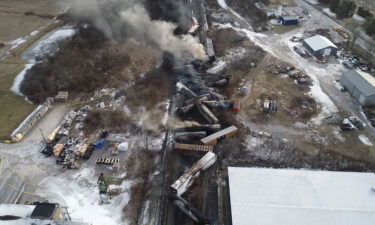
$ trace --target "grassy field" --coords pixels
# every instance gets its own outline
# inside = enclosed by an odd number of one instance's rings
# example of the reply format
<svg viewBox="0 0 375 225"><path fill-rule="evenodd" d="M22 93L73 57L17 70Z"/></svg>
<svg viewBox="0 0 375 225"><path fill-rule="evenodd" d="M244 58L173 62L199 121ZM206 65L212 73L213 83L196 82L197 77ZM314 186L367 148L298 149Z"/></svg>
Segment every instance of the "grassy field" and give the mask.
<svg viewBox="0 0 375 225"><path fill-rule="evenodd" d="M13 50L10 50L11 55L5 59L0 62L0 106L1 104L0 113L0 139L9 136L10 134L19 124L36 106L27 102L26 102L22 96L19 96L10 91L12 85L17 74L22 71L26 62L21 58L21 54L30 46L36 41L50 31L60 26L60 23L52 23L36 35L29 38L24 44Z"/></svg>
<svg viewBox="0 0 375 225"><path fill-rule="evenodd" d="M273 31L279 34L282 34L298 28L301 26L297 25L273 25L274 27Z"/></svg>
<svg viewBox="0 0 375 225"><path fill-rule="evenodd" d="M287 4L289 6L296 6L296 4L294 0L270 0L269 6L272 8L276 8L281 5L283 4Z"/></svg>
<svg viewBox="0 0 375 225"><path fill-rule="evenodd" d="M46 16L56 16L61 9L56 5L57 1L47 0L0 0L0 43L3 42L14 40L27 35L33 31L49 24L51 20L50 18L46 18ZM25 12L32 12L36 15L25 15Z"/></svg>

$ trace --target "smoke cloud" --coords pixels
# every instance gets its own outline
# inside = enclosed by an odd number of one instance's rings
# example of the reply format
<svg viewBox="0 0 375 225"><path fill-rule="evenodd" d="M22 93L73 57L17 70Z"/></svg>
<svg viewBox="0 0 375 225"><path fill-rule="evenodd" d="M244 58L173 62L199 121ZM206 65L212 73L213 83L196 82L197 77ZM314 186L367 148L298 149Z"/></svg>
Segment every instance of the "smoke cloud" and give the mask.
<svg viewBox="0 0 375 225"><path fill-rule="evenodd" d="M157 47L164 51L171 53L176 57L181 58L186 58L207 59L203 45L190 35L182 35L176 36L174 32L178 25L174 23L179 21L181 10L177 11L164 16L170 21L164 21L162 17L152 20L149 11L145 10L152 8L157 9L159 5L151 4L149 0L74 0L72 7L73 15L80 20L89 22L97 28L105 33L107 37L119 42L125 41L130 38L145 42L149 44ZM169 6L176 6L175 2ZM162 9L160 13L167 12ZM182 7L176 7L179 9Z"/></svg>

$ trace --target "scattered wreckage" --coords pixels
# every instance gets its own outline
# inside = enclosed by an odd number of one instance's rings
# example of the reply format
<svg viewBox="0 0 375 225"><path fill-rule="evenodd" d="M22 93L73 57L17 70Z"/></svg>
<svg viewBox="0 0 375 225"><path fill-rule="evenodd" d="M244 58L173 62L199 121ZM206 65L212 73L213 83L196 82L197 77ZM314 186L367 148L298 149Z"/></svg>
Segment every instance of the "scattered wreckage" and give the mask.
<svg viewBox="0 0 375 225"><path fill-rule="evenodd" d="M193 165L170 186L175 193L171 200L174 205L198 224L208 224L209 220L200 212L182 197L193 183L196 177L213 165L218 158L214 152L214 146L222 139L234 135L238 132L238 128L234 126L230 126L224 129L221 129L220 119L213 113L223 110L229 110L234 113L238 113L241 107L241 103L239 99L229 100L223 95L218 93L218 89L228 84L230 76L226 74L216 74L204 72L199 72L197 62L192 64L174 68L177 75L176 89L177 91L175 99L177 108L176 111L179 116L189 118L189 115L201 115L206 124L195 123L195 125L187 125L175 129L174 137L175 143L173 149L178 153L192 157L193 156L202 157Z"/></svg>

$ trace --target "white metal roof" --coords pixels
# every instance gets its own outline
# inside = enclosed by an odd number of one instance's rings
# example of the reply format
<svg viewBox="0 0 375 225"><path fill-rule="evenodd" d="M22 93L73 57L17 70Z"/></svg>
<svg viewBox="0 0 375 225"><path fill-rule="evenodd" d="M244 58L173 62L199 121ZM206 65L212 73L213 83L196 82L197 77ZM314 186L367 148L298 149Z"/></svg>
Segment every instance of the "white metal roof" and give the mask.
<svg viewBox="0 0 375 225"><path fill-rule="evenodd" d="M375 220L375 192L371 189L373 184L375 184L375 175L371 173L341 172L281 169L251 168L228 167L232 222L233 225L247 225L251 224L262 225L331 225L335 224L340 225L373 225Z"/></svg>
<svg viewBox="0 0 375 225"><path fill-rule="evenodd" d="M349 70L344 72L342 76L346 79L348 80L355 86L359 89L364 96L370 96L375 95L375 78L371 76L371 75L360 70Z"/></svg>
<svg viewBox="0 0 375 225"><path fill-rule="evenodd" d="M298 17L295 15L292 15L288 16L280 16L285 20L298 20Z"/></svg>
<svg viewBox="0 0 375 225"><path fill-rule="evenodd" d="M315 51L317 51L328 47L332 47L337 48L337 46L332 43L329 39L323 36L319 35L315 35L315 36L308 38L304 40L306 44L307 44Z"/></svg>
<svg viewBox="0 0 375 225"><path fill-rule="evenodd" d="M374 87L375 87L375 78L368 73L362 71L357 69L358 70L355 70L358 74L370 84Z"/></svg>
<svg viewBox="0 0 375 225"><path fill-rule="evenodd" d="M30 205L12 204L0 204L0 216L11 215L11 216L15 216L23 218L30 216L35 208L35 205Z"/></svg>

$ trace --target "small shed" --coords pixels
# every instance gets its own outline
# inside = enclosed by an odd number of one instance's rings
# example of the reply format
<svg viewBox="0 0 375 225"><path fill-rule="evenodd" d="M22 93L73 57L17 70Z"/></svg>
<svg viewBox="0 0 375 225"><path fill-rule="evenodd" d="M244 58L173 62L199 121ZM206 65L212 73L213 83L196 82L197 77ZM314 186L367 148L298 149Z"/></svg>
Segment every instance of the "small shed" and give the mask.
<svg viewBox="0 0 375 225"><path fill-rule="evenodd" d="M303 41L303 46L310 52L314 55L320 55L325 56L332 55L336 55L337 51L337 46L334 44L327 38L323 36L319 35L315 35L315 36L308 38Z"/></svg>
<svg viewBox="0 0 375 225"><path fill-rule="evenodd" d="M238 130L238 128L234 126L231 126L224 129L210 135L206 137L201 139L201 142L205 145L216 145L218 140L219 139L232 136L236 134Z"/></svg>
<svg viewBox="0 0 375 225"><path fill-rule="evenodd" d="M69 94L69 92L65 92L62 91L58 92L58 93L55 98L55 100L60 101L67 101Z"/></svg>
<svg viewBox="0 0 375 225"><path fill-rule="evenodd" d="M359 101L362 106L375 106L375 78L369 74L359 70L350 70L343 73L341 78L340 81L342 84L346 89L353 97Z"/></svg>
<svg viewBox="0 0 375 225"><path fill-rule="evenodd" d="M31 218L36 219L42 219L61 220L62 218L62 213L61 209L58 204L52 203L37 203L31 215Z"/></svg>
<svg viewBox="0 0 375 225"><path fill-rule="evenodd" d="M297 16L293 15L289 16L280 16L279 19L279 23L280 21L282 25L298 25L299 21Z"/></svg>

